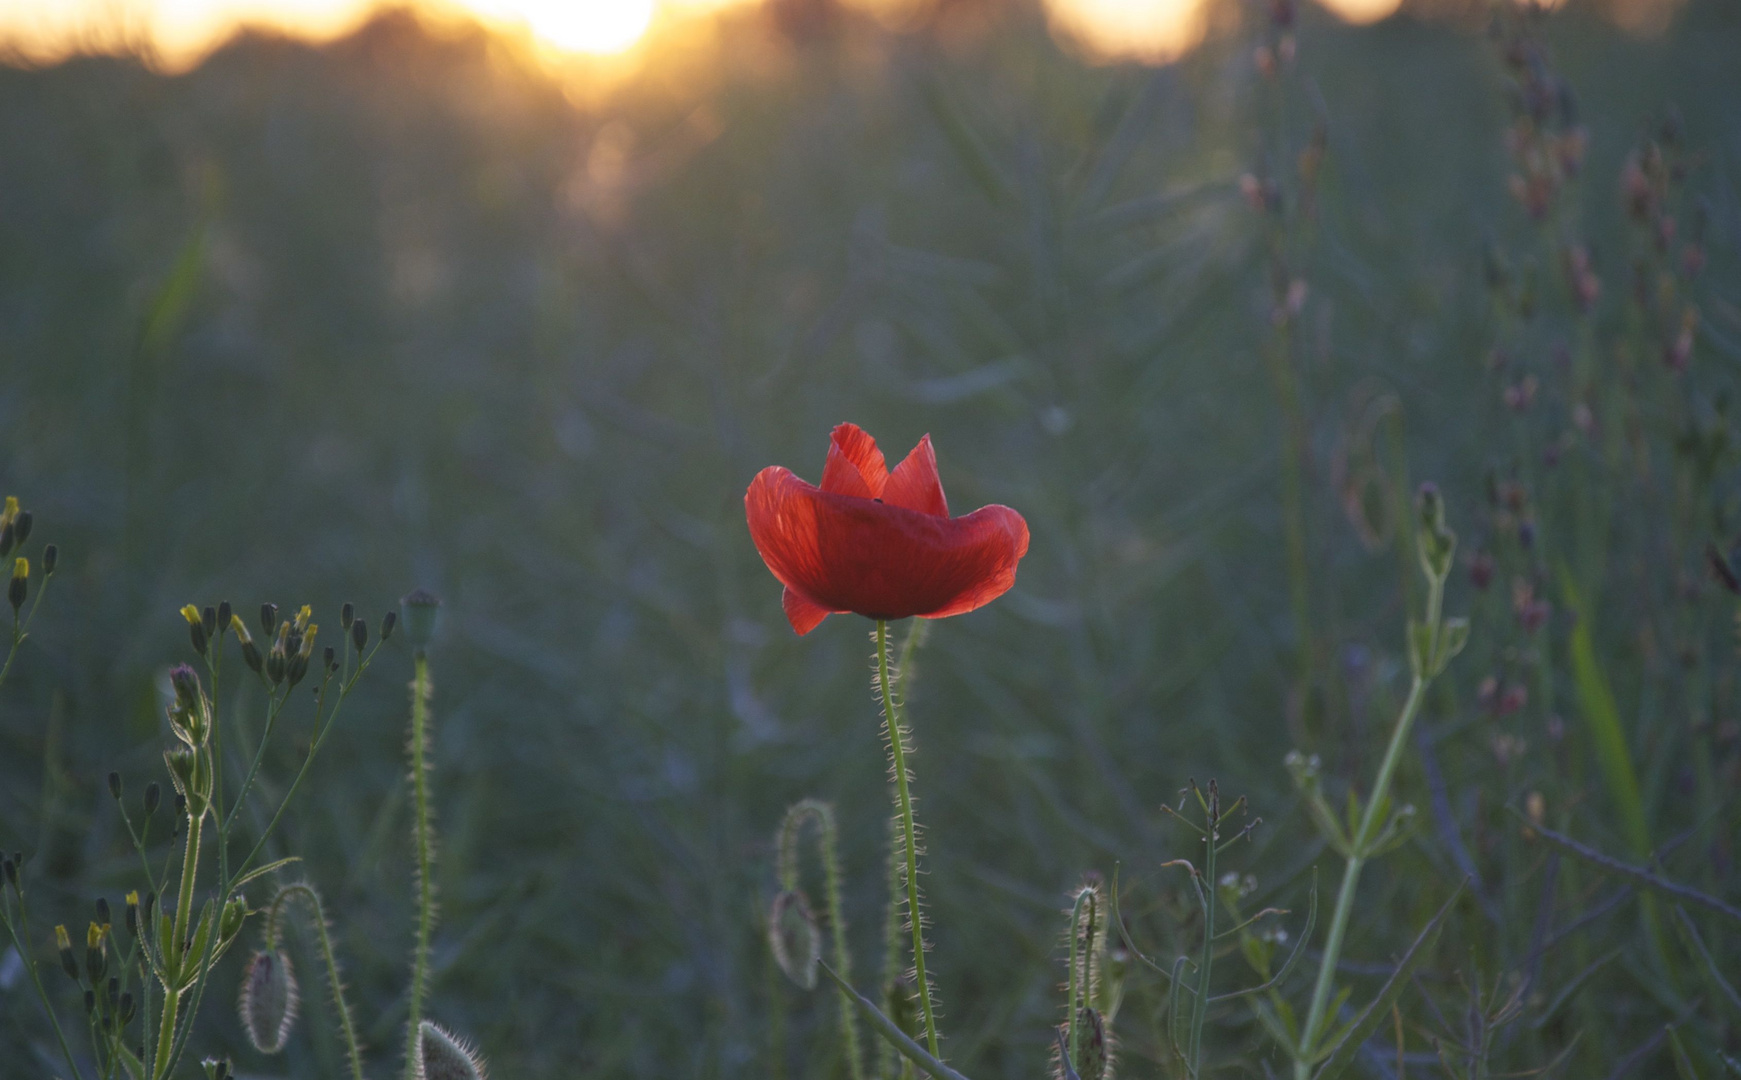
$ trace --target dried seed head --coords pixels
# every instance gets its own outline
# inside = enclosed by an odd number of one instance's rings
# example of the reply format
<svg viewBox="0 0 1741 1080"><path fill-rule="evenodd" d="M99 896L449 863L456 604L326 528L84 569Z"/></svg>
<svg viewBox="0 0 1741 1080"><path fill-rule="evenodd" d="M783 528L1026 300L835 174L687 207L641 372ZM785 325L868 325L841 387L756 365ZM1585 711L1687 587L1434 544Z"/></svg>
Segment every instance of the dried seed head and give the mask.
<svg viewBox="0 0 1741 1080"><path fill-rule="evenodd" d="M821 954L821 933L807 900L801 891L782 891L775 898L771 906L768 925L769 944L774 957L782 971L792 982L806 990L814 990L818 979L818 964Z"/></svg>
<svg viewBox="0 0 1741 1080"><path fill-rule="evenodd" d="M487 1068L480 1054L468 1044L432 1022L425 1020L421 1022L415 1075L418 1080L487 1080Z"/></svg>
<svg viewBox="0 0 1741 1080"><path fill-rule="evenodd" d="M271 952L258 951L253 955L243 975L239 999L239 1012L250 1043L262 1054L275 1054L283 1050L296 1016L299 994L290 959L282 950Z"/></svg>

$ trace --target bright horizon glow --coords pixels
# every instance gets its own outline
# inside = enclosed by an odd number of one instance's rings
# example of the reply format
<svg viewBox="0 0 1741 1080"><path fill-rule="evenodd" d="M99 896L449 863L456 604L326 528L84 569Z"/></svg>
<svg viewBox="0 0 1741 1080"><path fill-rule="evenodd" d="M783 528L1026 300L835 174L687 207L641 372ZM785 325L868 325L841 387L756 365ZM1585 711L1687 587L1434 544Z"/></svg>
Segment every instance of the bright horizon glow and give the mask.
<svg viewBox="0 0 1741 1080"><path fill-rule="evenodd" d="M408 6L439 23L471 18L488 27L528 40L555 57L607 57L632 52L654 28L708 11L756 0L67 0L0 0L0 49L44 63L78 52L149 50L158 64L174 71L192 67L239 30L250 27L327 41L356 28L379 9ZM1096 58L1165 61L1181 56L1202 40L1207 5L1226 0L1044 0L1054 29ZM1622 25L1645 32L1665 21L1679 0L1631 0L1616 6ZM1391 15L1403 0L1319 0L1349 23L1370 23ZM911 8L911 0L842 0L849 5L883 15Z"/></svg>

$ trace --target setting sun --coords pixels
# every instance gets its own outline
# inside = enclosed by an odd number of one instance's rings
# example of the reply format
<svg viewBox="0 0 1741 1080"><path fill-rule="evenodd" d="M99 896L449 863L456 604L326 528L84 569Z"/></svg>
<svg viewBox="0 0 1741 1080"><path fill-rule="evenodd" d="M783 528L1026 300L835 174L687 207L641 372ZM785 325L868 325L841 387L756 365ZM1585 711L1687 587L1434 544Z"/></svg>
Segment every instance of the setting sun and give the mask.
<svg viewBox="0 0 1741 1080"><path fill-rule="evenodd" d="M507 24L519 23L536 38L562 51L595 54L612 54L628 49L638 41L651 25L655 14L655 0L472 0L467 6L479 14Z"/></svg>

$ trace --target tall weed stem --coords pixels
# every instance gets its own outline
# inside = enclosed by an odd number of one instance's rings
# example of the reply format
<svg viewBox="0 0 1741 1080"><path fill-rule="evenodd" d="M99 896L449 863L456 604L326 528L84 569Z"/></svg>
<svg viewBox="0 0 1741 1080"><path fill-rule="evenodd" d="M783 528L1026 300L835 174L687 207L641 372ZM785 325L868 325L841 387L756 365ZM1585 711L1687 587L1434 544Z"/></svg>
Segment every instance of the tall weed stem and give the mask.
<svg viewBox="0 0 1741 1080"><path fill-rule="evenodd" d="M426 760L428 707L430 688L427 656L421 648L415 656L412 689L412 728L410 747L415 808L415 837L418 865L418 924L409 999L405 1080L416 1079L423 998L426 990L434 912L432 871L433 849Z"/></svg>

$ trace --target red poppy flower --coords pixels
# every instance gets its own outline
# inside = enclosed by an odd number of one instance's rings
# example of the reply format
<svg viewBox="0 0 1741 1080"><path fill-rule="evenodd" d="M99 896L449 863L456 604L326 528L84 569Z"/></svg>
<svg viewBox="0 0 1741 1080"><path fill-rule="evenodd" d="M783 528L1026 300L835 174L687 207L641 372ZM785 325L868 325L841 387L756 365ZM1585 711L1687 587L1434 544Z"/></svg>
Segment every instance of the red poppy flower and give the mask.
<svg viewBox="0 0 1741 1080"><path fill-rule="evenodd" d="M754 478L744 500L752 539L773 575L785 586L782 606L795 632L805 635L831 613L857 613L874 619L937 618L969 612L1004 594L1014 583L1017 564L1028 549L1029 535L1025 519L1007 506L991 505L959 518L950 518L928 434L891 473L872 436L846 422L834 428L820 487L808 484L783 467L767 467Z"/></svg>

